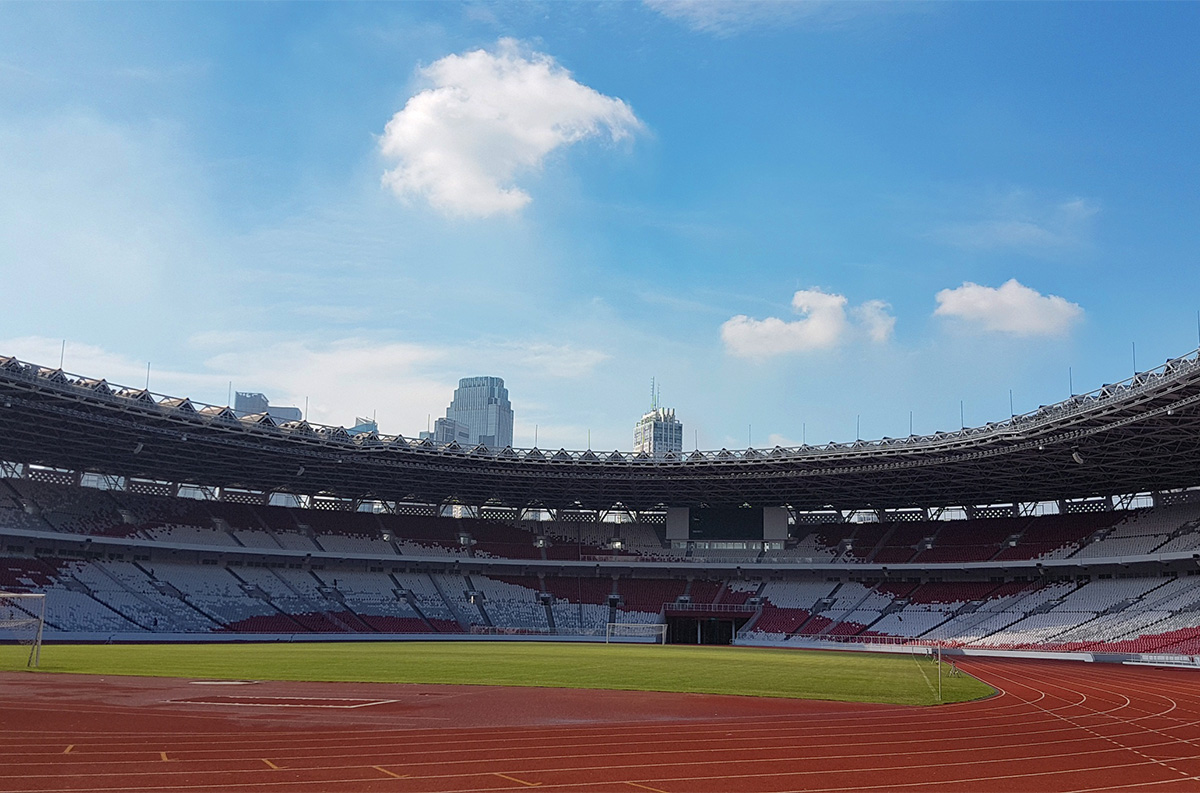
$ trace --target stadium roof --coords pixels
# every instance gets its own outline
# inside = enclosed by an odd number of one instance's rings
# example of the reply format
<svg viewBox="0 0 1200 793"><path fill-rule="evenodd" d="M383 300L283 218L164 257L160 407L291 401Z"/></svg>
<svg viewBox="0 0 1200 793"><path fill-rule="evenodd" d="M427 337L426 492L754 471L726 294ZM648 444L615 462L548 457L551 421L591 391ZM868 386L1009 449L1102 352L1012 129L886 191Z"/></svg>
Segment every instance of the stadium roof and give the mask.
<svg viewBox="0 0 1200 793"><path fill-rule="evenodd" d="M594 509L716 505L789 506L798 509L881 509L1058 500L1175 489L1200 484L1200 354L1193 352L1132 378L1004 421L932 435L785 448L685 452L657 459L618 451L466 448L373 433L352 435L344 428L297 422L279 424L268 414L240 415L231 409L111 384L8 358L0 358L0 460L105 474L208 486L392 501Z"/></svg>

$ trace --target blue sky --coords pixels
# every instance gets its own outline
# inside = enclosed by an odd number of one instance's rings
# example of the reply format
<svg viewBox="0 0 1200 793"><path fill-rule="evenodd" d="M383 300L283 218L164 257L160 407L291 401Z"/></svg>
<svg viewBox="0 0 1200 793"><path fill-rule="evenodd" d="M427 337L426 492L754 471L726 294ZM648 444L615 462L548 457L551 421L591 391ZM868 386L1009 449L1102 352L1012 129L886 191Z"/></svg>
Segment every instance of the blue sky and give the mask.
<svg viewBox="0 0 1200 793"><path fill-rule="evenodd" d="M229 388L264 391L278 404L310 404L310 419L343 424L376 411L383 431L414 435L443 411L459 376L504 376L517 414L516 444L558 448L630 448L633 422L648 405L651 376L684 422L687 444L710 448L841 441L908 433L958 427L961 400L967 424L980 424L1021 411L1068 396L1068 369L1078 391L1118 379L1151 366L1196 347L1200 286L1200 70L1195 54L1200 4L671 2L644 3L0 4L0 270L7 284L0 353L56 365L65 338L67 370L140 385L150 361L152 389L224 404Z"/></svg>

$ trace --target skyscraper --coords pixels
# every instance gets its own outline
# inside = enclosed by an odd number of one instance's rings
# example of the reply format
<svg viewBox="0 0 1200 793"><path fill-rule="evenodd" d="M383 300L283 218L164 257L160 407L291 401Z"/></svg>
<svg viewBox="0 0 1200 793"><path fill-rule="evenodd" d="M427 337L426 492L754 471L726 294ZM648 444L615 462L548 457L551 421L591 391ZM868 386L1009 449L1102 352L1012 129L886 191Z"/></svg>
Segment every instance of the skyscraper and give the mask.
<svg viewBox="0 0 1200 793"><path fill-rule="evenodd" d="M634 427L634 451L638 453L644 452L653 457L662 457L671 452L683 452L683 424L676 419L674 409L660 407L658 403L658 393L652 381L652 401L650 411L644 414Z"/></svg>
<svg viewBox="0 0 1200 793"><path fill-rule="evenodd" d="M432 435L437 442L443 443L453 439L458 440L461 445L483 444L493 448L503 448L512 445L514 416L503 378L482 376L461 379L446 413L445 419L439 419Z"/></svg>
<svg viewBox="0 0 1200 793"><path fill-rule="evenodd" d="M252 415L264 413L268 414L278 421L302 421L302 411L296 407L271 406L266 396L260 393L238 391L235 395L234 411L242 415Z"/></svg>

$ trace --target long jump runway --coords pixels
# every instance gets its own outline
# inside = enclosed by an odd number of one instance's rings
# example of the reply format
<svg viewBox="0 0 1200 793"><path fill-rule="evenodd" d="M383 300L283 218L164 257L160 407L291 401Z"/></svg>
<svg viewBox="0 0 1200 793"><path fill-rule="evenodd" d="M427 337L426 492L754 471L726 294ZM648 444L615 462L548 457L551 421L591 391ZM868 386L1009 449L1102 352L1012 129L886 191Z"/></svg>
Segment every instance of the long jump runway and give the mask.
<svg viewBox="0 0 1200 793"><path fill-rule="evenodd" d="M1049 661L970 660L959 665L1000 689L1000 695L977 702L922 708L720 696L514 688L266 682L207 685L188 680L0 673L0 791L363 791L383 793L549 790L632 793L775 793L785 791L1200 791L1200 672Z"/></svg>

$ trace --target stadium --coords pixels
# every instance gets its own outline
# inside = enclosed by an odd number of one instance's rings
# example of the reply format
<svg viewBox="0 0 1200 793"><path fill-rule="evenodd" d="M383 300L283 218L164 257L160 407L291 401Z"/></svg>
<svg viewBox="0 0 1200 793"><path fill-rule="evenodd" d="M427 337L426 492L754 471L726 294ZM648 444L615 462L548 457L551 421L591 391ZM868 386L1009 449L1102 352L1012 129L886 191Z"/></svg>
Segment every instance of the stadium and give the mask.
<svg viewBox="0 0 1200 793"><path fill-rule="evenodd" d="M1133 378L990 424L935 435L789 448L695 451L661 459L618 452L468 448L248 414L0 357L0 580L11 651L4 668L18 671L41 654L39 670L101 673L105 679L16 672L4 675L5 714L20 753L2 789L214 789L509 790L527 787L616 790L1094 789L1195 789L1200 701L1195 697L1200 641L1200 357L1195 351ZM923 696L909 701L898 689L855 698L830 688L791 689L799 674L756 664L798 659L803 648L846 669L867 658L901 663ZM636 671L648 652L679 675L642 684ZM414 671L420 653L431 666L465 666L427 679ZM333 657L366 659L345 676L327 671ZM544 648L564 655L564 671L550 671ZM692 663L715 663L712 680ZM193 683L253 687L199 689Z"/></svg>

